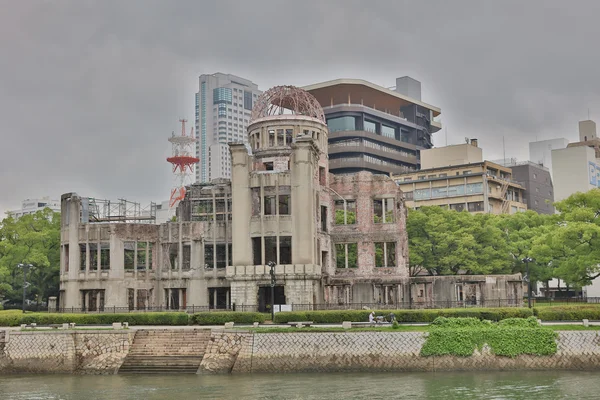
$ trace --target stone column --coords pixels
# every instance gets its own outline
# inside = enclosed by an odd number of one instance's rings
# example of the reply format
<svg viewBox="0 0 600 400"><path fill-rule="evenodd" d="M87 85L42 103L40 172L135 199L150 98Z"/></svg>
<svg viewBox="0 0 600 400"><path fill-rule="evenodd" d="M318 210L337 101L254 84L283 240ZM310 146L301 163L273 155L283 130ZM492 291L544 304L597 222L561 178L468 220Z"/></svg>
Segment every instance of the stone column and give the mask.
<svg viewBox="0 0 600 400"><path fill-rule="evenodd" d="M230 149L232 161L232 177L231 181L232 195L232 262L233 266L253 265L251 240L250 237L250 220L252 213L252 204L249 175L250 171L250 162L248 153L244 144L230 144Z"/></svg>
<svg viewBox="0 0 600 400"><path fill-rule="evenodd" d="M315 259L316 239L316 232L317 201L314 181L318 158L317 150L310 138L297 138L292 146L291 163L291 193L292 215L292 264L317 264Z"/></svg>

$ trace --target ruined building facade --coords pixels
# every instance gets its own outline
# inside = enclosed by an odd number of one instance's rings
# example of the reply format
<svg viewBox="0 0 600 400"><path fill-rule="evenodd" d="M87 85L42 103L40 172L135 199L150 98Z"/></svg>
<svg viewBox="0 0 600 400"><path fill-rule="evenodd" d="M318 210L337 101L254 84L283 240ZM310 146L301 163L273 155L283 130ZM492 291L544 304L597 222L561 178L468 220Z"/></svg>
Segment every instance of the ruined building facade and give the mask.
<svg viewBox="0 0 600 400"><path fill-rule="evenodd" d="M242 143L230 143L232 165L231 181L225 179L190 186L177 209L177 220L159 225L142 223L134 218L94 218L90 212L90 200L71 193L62 196L61 277L60 307L94 311L109 308L137 309L206 307L211 309L266 310L271 302L271 280L269 262L275 262L274 304L307 310L322 305L374 304L395 305L439 299L424 282L409 284L406 214L402 193L391 177L364 172L347 175L329 175L327 147L328 131L323 112L314 98L298 88L278 87L264 93L256 103L248 130L248 146ZM503 280L494 290L474 287L480 299L487 297L520 299L520 277ZM455 278L442 293L447 300L456 301L459 292ZM274 112L273 104L282 109Z"/></svg>

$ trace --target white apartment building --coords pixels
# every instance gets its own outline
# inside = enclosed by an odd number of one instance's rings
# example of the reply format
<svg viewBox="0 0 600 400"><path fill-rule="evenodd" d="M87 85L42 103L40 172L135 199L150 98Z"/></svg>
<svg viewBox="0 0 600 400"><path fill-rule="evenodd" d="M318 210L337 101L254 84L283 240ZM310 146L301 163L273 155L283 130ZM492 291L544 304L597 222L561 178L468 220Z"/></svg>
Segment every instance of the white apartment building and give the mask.
<svg viewBox="0 0 600 400"><path fill-rule="evenodd" d="M529 144L529 160L534 163L548 168L552 177L553 177L552 159L552 151L555 150L564 149L568 146L569 142L566 138L558 138L557 139L553 139L531 142Z"/></svg>
<svg viewBox="0 0 600 400"><path fill-rule="evenodd" d="M29 199L23 200L21 209L8 211L7 214L12 215L16 219L20 218L21 216L29 214L33 214L38 211L44 210L45 208L49 208L53 211L60 212L61 208L61 204L60 200L54 200L49 197L42 197L44 198Z"/></svg>
<svg viewBox="0 0 600 400"><path fill-rule="evenodd" d="M563 200L576 192L586 192L589 190L600 186L600 140L596 135L596 124L592 121L581 121L579 124L579 131L580 141L568 144L568 147L562 149L552 150L553 180L554 183L555 201Z"/></svg>
<svg viewBox="0 0 600 400"><path fill-rule="evenodd" d="M196 147L196 155L200 160L197 166L195 180L197 182L208 182L218 178L231 178L231 157L227 143L232 142L242 142L247 143L246 131L251 115L253 105L257 98L262 92L258 90L258 86L249 80L229 74L216 73L208 75L204 74L199 77L199 90L196 94L195 103L195 126L197 142Z"/></svg>

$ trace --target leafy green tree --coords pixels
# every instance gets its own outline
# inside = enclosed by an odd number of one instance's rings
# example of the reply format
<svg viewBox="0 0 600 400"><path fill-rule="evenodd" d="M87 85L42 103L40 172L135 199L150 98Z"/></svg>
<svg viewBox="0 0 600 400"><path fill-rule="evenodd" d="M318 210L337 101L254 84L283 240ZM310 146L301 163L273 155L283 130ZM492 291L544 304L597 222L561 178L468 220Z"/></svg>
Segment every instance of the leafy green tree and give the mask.
<svg viewBox="0 0 600 400"><path fill-rule="evenodd" d="M47 299L49 295L58 295L59 283L60 249L60 214L53 212L49 208L29 215L25 215L16 220L10 216L1 221L0 228L0 297L7 299L12 302L21 303L22 299L23 271L16 266L21 263L30 264L35 267L28 272L27 279L30 285L27 291L29 299L34 299L38 302Z"/></svg>
<svg viewBox="0 0 600 400"><path fill-rule="evenodd" d="M555 204L556 209L560 212L560 216L553 226L535 239L532 254L538 261L553 268L555 277L562 279L569 285L579 287L588 285L600 275L600 189L594 189L584 193L577 193L562 201Z"/></svg>

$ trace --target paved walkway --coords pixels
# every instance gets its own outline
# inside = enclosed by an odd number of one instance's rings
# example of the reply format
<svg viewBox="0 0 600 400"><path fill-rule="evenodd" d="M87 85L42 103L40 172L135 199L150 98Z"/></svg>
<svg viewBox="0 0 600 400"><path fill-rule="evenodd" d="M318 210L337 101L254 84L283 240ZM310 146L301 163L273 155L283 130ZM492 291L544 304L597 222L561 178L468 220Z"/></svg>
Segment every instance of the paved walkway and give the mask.
<svg viewBox="0 0 600 400"><path fill-rule="evenodd" d="M178 325L174 326L170 325L129 325L130 330L155 329L165 329L169 330L174 329L215 329L224 328L224 325ZM559 325L583 325L583 323L579 321L553 321L549 322L542 322L542 325L546 326ZM286 324L262 324L259 328L289 328L290 326ZM342 324L314 324L313 327L324 328L341 328ZM406 323L400 325L411 326L427 326L427 323ZM252 328L254 325L240 324L235 324L235 328ZM13 330L20 331L21 327L0 327L0 330ZM590 321L588 325L600 326L600 321ZM383 325L374 324L375 327L382 326L380 327L389 326L389 324ZM79 325L80 328L85 328L85 325Z"/></svg>

